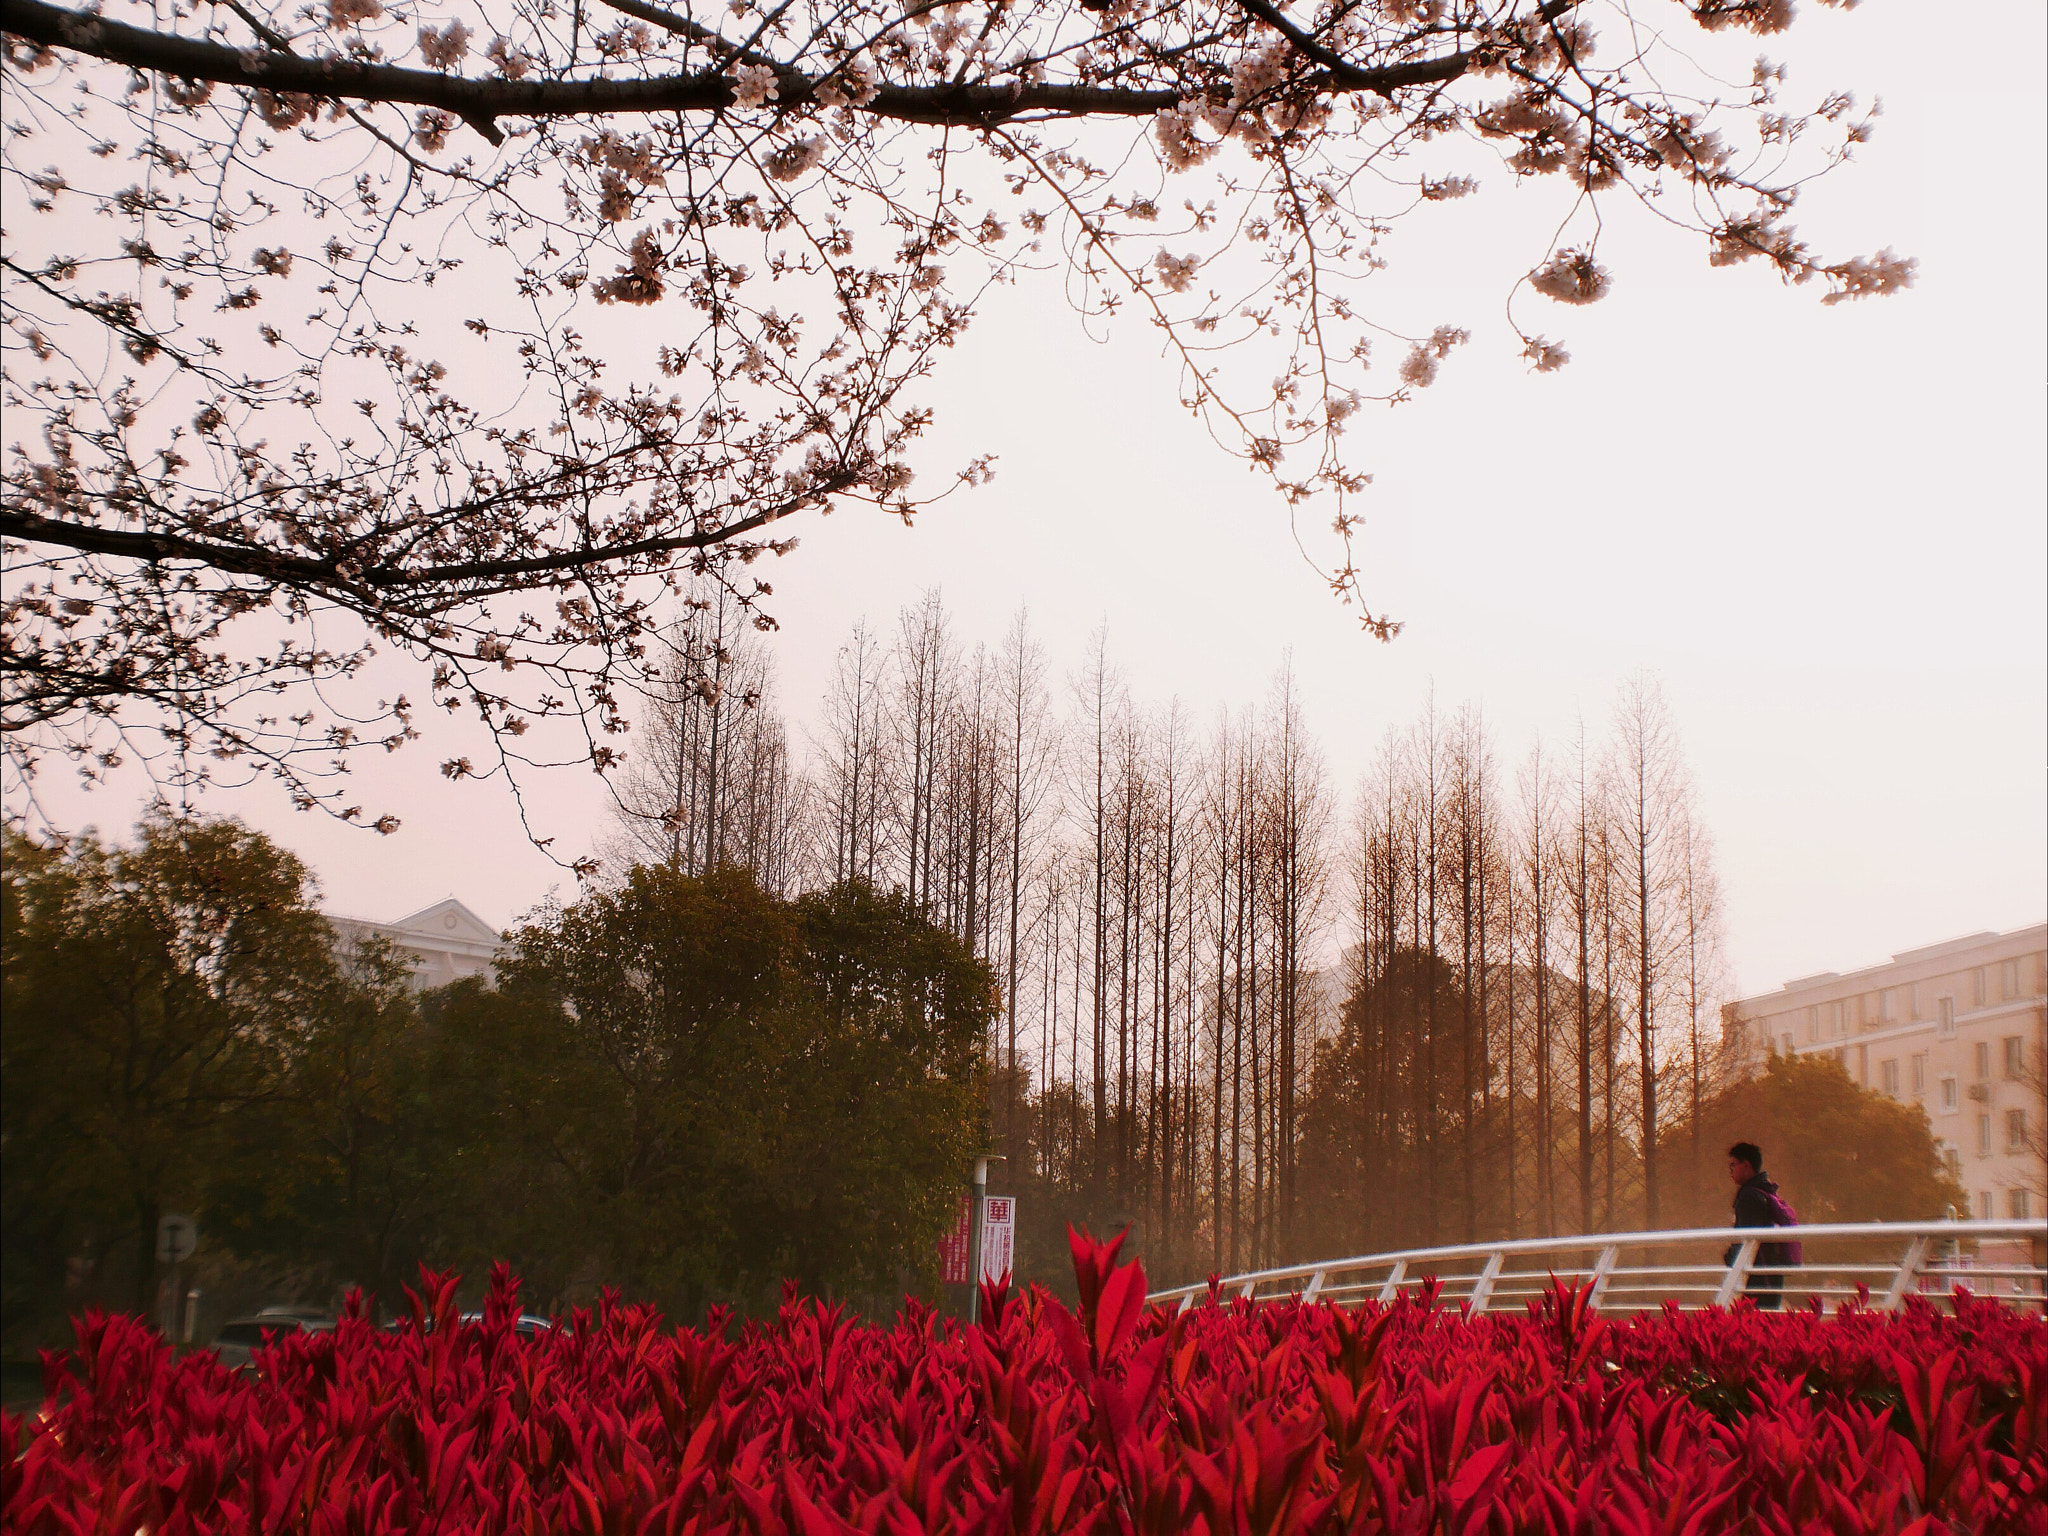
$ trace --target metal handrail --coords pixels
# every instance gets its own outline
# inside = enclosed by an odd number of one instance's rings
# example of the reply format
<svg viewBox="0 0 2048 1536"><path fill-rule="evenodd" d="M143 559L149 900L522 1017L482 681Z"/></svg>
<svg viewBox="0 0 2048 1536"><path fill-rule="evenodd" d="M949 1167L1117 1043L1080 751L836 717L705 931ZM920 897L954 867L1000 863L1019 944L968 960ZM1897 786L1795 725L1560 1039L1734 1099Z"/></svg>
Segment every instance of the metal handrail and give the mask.
<svg viewBox="0 0 2048 1536"><path fill-rule="evenodd" d="M2039 1261L2048 1223L2011 1220L1833 1223L1769 1229L1721 1227L1581 1235L1431 1247L1276 1267L1231 1276L1216 1283L1220 1295L1258 1301L1293 1299L1356 1304L1369 1296L1390 1303L1405 1284L1436 1277L1443 1298L1485 1313L1496 1301L1521 1300L1546 1290L1553 1277L1589 1280L1595 1305L1617 1311L1653 1309L1670 1300L1711 1298L1708 1304L1728 1305L1758 1277L1782 1276L1783 1296L1848 1299L1865 1294L1877 1308L1896 1309L1915 1288L1941 1278L1990 1280L1992 1294L2003 1280L2012 1292L1996 1299L2040 1305L2048 1294L2048 1269ZM1757 1263L1762 1244L1904 1243L1882 1262L1813 1258L1799 1267ZM1674 1261L1625 1267L1619 1261L1624 1250L1712 1245L1713 1262L1692 1264ZM1982 1266L1959 1255L1960 1244L2023 1243L2026 1261ZM1153 1291L1147 1302L1189 1307L1209 1292L1210 1281ZM1514 1268L1514 1261L1596 1252L1592 1266ZM1737 1249L1733 1264L1723 1264L1719 1252L1731 1243ZM1471 1272L1439 1273L1443 1266L1473 1266Z"/></svg>

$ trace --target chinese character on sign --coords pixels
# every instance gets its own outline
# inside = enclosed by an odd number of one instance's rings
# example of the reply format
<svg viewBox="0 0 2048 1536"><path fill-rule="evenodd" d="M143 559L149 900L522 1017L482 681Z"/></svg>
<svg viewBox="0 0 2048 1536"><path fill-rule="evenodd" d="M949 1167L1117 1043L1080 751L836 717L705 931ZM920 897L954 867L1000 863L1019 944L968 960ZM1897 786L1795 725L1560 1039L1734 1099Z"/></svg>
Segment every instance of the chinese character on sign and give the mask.
<svg viewBox="0 0 2048 1536"><path fill-rule="evenodd" d="M956 1223L938 1239L942 1282L954 1284L966 1284L969 1278L970 1266L970 1198L963 1195L960 1201Z"/></svg>
<svg viewBox="0 0 2048 1536"><path fill-rule="evenodd" d="M159 1262L175 1265L183 1263L196 1250L197 1234L196 1225L190 1217L180 1214L163 1214L158 1224L156 1256Z"/></svg>
<svg viewBox="0 0 2048 1536"><path fill-rule="evenodd" d="M997 1280L1014 1269L1015 1198L1011 1197L990 1197L985 1200L982 1230L981 1261L982 1279L989 1281Z"/></svg>

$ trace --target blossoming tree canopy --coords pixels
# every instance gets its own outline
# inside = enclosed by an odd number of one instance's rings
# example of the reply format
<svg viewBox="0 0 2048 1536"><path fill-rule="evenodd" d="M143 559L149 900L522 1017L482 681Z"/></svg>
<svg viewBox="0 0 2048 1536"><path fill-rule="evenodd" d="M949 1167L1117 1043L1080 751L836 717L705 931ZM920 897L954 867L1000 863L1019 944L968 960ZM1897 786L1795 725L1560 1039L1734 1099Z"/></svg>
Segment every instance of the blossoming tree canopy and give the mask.
<svg viewBox="0 0 2048 1536"><path fill-rule="evenodd" d="M1900 286L1909 262L1812 253L1785 222L1797 187L1848 154L1867 129L1846 94L1791 102L1780 69L1708 34L1783 30L1788 0L1383 0L1287 5L1268 0L1029 0L944 4L608 0L235 0L75 9L43 0L0 0L7 50L5 713L12 771L65 752L90 776L137 752L173 779L274 772L307 804L363 816L328 779L351 750L413 739L425 699L481 720L499 758L442 764L455 778L516 767L533 721L565 716L571 757L610 767L633 684L700 665L662 645L655 622L685 583L711 575L759 606L758 556L788 550L793 518L861 501L907 519L932 492L906 466L929 415L915 391L962 332L985 285L1060 264L1084 307L1137 309L1182 362L1182 399L1293 501L1323 507L1345 549L1361 475L1339 438L1358 405L1427 387L1465 331L1404 335L1372 320L1368 285L1389 221L1497 183L1549 177L1569 214L1558 244L1502 271L1503 287L1574 305L1604 293L1595 209L1625 196L1698 230L1715 264L1757 259L1837 300ZM423 663L424 697L379 696L365 665L382 648ZM1342 556L1330 574L1376 634L1392 634ZM1520 342L1537 371L1567 356L1531 323Z"/></svg>

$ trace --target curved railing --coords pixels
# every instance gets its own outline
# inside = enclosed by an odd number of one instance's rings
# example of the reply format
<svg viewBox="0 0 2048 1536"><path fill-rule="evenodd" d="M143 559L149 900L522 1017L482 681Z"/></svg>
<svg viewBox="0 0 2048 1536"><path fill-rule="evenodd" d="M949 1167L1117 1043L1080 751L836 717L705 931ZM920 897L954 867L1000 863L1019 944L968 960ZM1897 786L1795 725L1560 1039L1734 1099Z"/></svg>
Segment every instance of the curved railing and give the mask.
<svg viewBox="0 0 2048 1536"><path fill-rule="evenodd" d="M1771 1276L1780 1276L1786 1305L1866 1298L1872 1306L1893 1310L1913 1293L1945 1295L1956 1285L2021 1306L2041 1306L2048 1287L2048 1226L2038 1221L1942 1221L1812 1225L1789 1229L1714 1228L1584 1235L1428 1248L1287 1266L1231 1276L1218 1282L1221 1297L1253 1300L1392 1301L1404 1287L1434 1277L1442 1300L1480 1312L1547 1293L1556 1279L1591 1283L1593 1303L1610 1311L1652 1310L1666 1303L1727 1305ZM1803 1244L1803 1263L1796 1267L1759 1263L1762 1245L1789 1240ZM1206 1281L1153 1292L1148 1301L1191 1306L1210 1292ZM1730 1244L1737 1246L1732 1264L1721 1261Z"/></svg>

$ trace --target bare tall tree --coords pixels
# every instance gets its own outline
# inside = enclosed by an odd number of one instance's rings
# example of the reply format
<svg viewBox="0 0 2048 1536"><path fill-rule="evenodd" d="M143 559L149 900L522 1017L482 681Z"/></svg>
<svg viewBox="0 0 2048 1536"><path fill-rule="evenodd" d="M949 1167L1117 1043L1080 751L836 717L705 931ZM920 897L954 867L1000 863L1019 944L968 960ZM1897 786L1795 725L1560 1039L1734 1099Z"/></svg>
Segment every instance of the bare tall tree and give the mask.
<svg viewBox="0 0 2048 1536"><path fill-rule="evenodd" d="M1485 747L1476 713L1468 706L1455 720L1451 742L1453 875L1457 889L1460 992L1459 1104L1460 1190L1464 1242L1476 1241L1479 1217L1477 1198L1479 1152L1475 1106L1485 1065L1483 1057L1475 1062L1481 1015L1475 1012L1479 978L1484 975L1477 929L1483 924L1484 819L1482 805Z"/></svg>
<svg viewBox="0 0 2048 1536"><path fill-rule="evenodd" d="M1559 1229L1555 1184L1555 1051L1552 1032L1550 939L1557 898L1557 853L1551 831L1554 824L1556 789L1540 739L1531 749L1521 779L1522 809L1526 839L1520 864L1521 884L1527 895L1524 910L1532 974L1533 1016L1532 1064L1535 1076L1536 1197L1539 1223L1544 1234L1556 1235Z"/></svg>
<svg viewBox="0 0 2048 1536"><path fill-rule="evenodd" d="M1423 912L1418 927L1428 962L1428 980L1422 989L1423 1006L1421 1088L1424 1106L1424 1239L1433 1245L1439 1238L1442 1201L1441 1159L1440 990L1434 979L1441 962L1439 900L1442 886L1448 758L1432 690L1413 735L1418 791L1417 826L1422 845L1418 860L1418 886Z"/></svg>
<svg viewBox="0 0 2048 1536"><path fill-rule="evenodd" d="M1031 633L1027 611L1020 609L1009 627L997 667L1003 741L1002 786L1006 798L1005 983L1006 1058L1013 1078L1017 1070L1019 993L1024 937L1020 929L1028 874L1036 871L1044 834L1044 813L1053 784L1059 740L1050 720L1050 698L1046 685L1047 661L1042 647Z"/></svg>
<svg viewBox="0 0 2048 1536"><path fill-rule="evenodd" d="M1275 1000L1277 1014L1275 1131L1277 1220L1275 1238L1282 1249L1291 1249L1295 1234L1300 1081L1306 1060L1304 1048L1313 1051L1317 1021L1309 1012L1304 994L1321 931L1328 879L1327 845L1332 815L1332 800L1322 759L1311 738L1290 664L1274 680L1267 720L1271 783L1268 793L1272 864Z"/></svg>
<svg viewBox="0 0 2048 1536"><path fill-rule="evenodd" d="M1683 935L1683 798L1676 748L1662 694L1654 679L1638 673L1624 685L1615 713L1615 771L1617 798L1617 837L1630 909L1638 1062L1638 1123L1645 1223L1655 1229L1659 1214L1658 1162L1659 1118L1658 1059L1659 1014L1674 952Z"/></svg>
<svg viewBox="0 0 2048 1536"><path fill-rule="evenodd" d="M1691 1168L1701 1166L1702 1105L1708 1088L1708 1045L1701 1039L1710 995L1717 991L1720 978L1720 896L1712 859L1712 840L1689 796L1679 827L1678 863L1681 892L1687 1051L1688 1123Z"/></svg>
<svg viewBox="0 0 2048 1536"><path fill-rule="evenodd" d="M1574 815L1565 895L1574 925L1576 940L1576 971L1577 1161L1581 1231L1594 1231L1595 1136L1593 1115L1596 1025L1594 1008L1593 947L1597 916L1596 861L1598 829L1597 784L1592 780L1584 723L1580 721L1577 740Z"/></svg>
<svg viewBox="0 0 2048 1536"><path fill-rule="evenodd" d="M673 657L660 685L651 690L629 770L618 784L614 805L628 857L651 859L695 875L727 864L746 869L770 890L792 893L808 873L808 786L792 760L774 686L772 657L749 615L720 584L706 584L687 604L682 618L662 636Z"/></svg>
<svg viewBox="0 0 2048 1536"><path fill-rule="evenodd" d="M898 768L893 814L901 882L912 903L928 913L934 909L932 885L935 876L946 737L952 722L958 651L939 592L934 590L900 614L893 656L895 758Z"/></svg>
<svg viewBox="0 0 2048 1536"><path fill-rule="evenodd" d="M892 798L895 778L894 739L887 717L888 664L885 651L864 622L856 624L846 643L840 647L822 708L821 732L815 748L819 760L821 838L829 838L827 862L834 880L858 879L877 886L883 881L890 850L890 830L886 809Z"/></svg>
<svg viewBox="0 0 2048 1536"><path fill-rule="evenodd" d="M1091 997L1090 1101L1095 1131L1093 1179L1096 1193L1102 1192L1110 1172L1107 991L1109 864L1113 809L1109 780L1111 735L1122 707L1121 686L1108 661L1106 627L1099 627L1092 637L1083 673L1074 681L1073 690L1082 717L1070 740L1076 750L1070 773L1090 852L1088 879L1092 922L1088 950L1091 963Z"/></svg>

